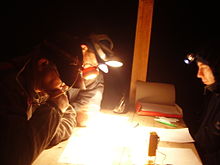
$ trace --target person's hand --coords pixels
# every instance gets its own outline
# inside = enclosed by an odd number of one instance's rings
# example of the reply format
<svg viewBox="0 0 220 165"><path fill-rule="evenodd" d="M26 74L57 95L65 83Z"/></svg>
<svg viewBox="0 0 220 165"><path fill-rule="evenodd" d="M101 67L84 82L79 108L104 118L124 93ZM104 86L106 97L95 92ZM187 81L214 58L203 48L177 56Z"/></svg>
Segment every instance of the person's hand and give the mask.
<svg viewBox="0 0 220 165"><path fill-rule="evenodd" d="M80 110L77 111L77 116L76 121L77 119L77 125L80 127L86 127L94 125L97 120L97 118L99 114L99 108L100 110L99 106L88 106L90 107L85 107Z"/></svg>
<svg viewBox="0 0 220 165"><path fill-rule="evenodd" d="M87 111L79 110L81 111L77 111L77 116L76 121L77 119L77 125L80 127L85 127L88 125L89 113Z"/></svg>
<svg viewBox="0 0 220 165"><path fill-rule="evenodd" d="M57 89L58 90L48 92L49 96L50 96L48 100L52 102L57 105L58 108L64 113L70 104L69 105L69 101L68 98L66 94L63 90Z"/></svg>

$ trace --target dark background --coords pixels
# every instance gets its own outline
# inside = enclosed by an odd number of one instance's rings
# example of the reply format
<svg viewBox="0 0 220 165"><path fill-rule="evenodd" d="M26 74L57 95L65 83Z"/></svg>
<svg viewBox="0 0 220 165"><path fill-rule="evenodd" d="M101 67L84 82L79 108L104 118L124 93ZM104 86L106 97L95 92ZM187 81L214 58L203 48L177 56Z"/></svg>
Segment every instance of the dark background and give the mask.
<svg viewBox="0 0 220 165"><path fill-rule="evenodd" d="M43 1L40 0L36 1L16 1L16 3L8 3L3 6L1 24L1 31L2 49L1 60L6 60L8 58L26 54L32 47L39 43L48 35L58 31L70 31L79 34L88 34L92 32L99 33L106 33L113 39L115 52L123 58L124 62L124 66L119 69L110 68L110 73L105 74L105 91L102 106L108 108L113 108L118 102L123 92L129 89L135 34L138 6L138 0L103 0L77 1L73 0L69 1ZM183 59L188 51L200 44L200 42L215 36L219 36L219 17L219 11L215 2L201 1L184 0L179 1L175 0L155 0L151 38L150 53L148 68L148 76L147 81L170 83L174 84L176 88L176 101L184 110L184 117L189 120L200 110L203 90L203 86L200 80L196 78L196 66L192 65L188 66L183 63Z"/></svg>

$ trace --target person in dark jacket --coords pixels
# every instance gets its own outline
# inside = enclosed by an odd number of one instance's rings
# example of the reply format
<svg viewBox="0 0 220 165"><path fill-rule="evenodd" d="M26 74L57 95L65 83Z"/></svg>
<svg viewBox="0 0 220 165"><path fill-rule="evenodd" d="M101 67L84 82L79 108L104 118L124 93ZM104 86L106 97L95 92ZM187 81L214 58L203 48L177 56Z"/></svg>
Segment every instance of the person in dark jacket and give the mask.
<svg viewBox="0 0 220 165"><path fill-rule="evenodd" d="M48 38L36 47L26 56L13 59L8 62L1 63L0 73L1 77L0 86L1 93L0 114L0 123L2 132L0 138L2 158L1 159L1 164L8 165L30 165L39 155L44 150L50 148L67 139L71 136L73 128L77 126L77 113L84 106L92 103L97 105L96 110L99 110L100 103L102 98L103 86L103 77L98 67L98 62L92 45L96 43L102 52L101 45L97 42L85 42L77 37L72 37L65 33L59 33Z"/></svg>
<svg viewBox="0 0 220 165"><path fill-rule="evenodd" d="M72 87L67 93L70 103L77 112L77 125L84 127L89 125L93 121L100 110L104 89L104 83L103 72L106 73L108 72L108 66L114 67L118 67L122 66L121 60L114 55L113 48L113 43L111 39L107 35L103 34L92 34L87 37L82 39L82 46L81 44L83 55L83 75L84 79L83 83L85 87L80 89ZM101 70L102 72L98 71Z"/></svg>
<svg viewBox="0 0 220 165"><path fill-rule="evenodd" d="M33 49L27 56L19 57L8 62L1 63L1 77L0 86L1 94L0 99L1 101L0 106L1 136L1 150L3 154L1 157L1 164L8 165L30 165L38 156L42 151L55 145L69 138L72 132L72 130L76 125L76 112L70 104L66 92L67 89L75 83L82 62L77 59L83 54L79 44L76 41L71 43L74 48L74 54L63 49L58 48L48 40L45 41Z"/></svg>
<svg viewBox="0 0 220 165"><path fill-rule="evenodd" d="M196 147L204 165L216 165L220 163L220 56L218 51L218 47L219 42L213 42L211 41L193 53L188 54L187 58L184 62L189 63L195 59L198 67L197 77L200 78L205 85L204 94L205 100L204 109L202 115L198 116L198 120L193 124L198 125L196 130L191 131L190 125L188 126L191 134L195 141Z"/></svg>
<svg viewBox="0 0 220 165"><path fill-rule="evenodd" d="M69 101L72 106L76 111L77 115L76 122L77 120L77 126L81 127L85 127L90 125L88 124L93 122L91 121L97 116L101 109L101 104L103 96L104 88L104 81L103 74L100 72L98 76L94 79L85 81L85 89L74 88L70 88L67 93L67 95L69 99Z"/></svg>

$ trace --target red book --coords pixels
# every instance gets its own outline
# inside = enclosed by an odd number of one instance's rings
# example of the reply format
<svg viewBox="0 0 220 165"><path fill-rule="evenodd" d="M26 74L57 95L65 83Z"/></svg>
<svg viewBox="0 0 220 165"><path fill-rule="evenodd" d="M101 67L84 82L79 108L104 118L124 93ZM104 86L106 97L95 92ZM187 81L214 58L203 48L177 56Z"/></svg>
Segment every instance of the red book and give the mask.
<svg viewBox="0 0 220 165"><path fill-rule="evenodd" d="M181 108L177 105L176 104L172 105L158 104L151 103L147 103L141 102L140 101L136 103L136 112L138 115L151 116L162 116L166 117L181 118L183 117Z"/></svg>

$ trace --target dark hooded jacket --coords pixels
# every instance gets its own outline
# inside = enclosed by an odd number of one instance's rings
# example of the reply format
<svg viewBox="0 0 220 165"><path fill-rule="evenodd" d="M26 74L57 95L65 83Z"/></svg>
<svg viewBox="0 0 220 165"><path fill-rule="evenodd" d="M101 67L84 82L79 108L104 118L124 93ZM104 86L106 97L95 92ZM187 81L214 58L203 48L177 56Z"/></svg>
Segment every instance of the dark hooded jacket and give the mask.
<svg viewBox="0 0 220 165"><path fill-rule="evenodd" d="M195 140L195 144L204 165L218 165L220 162L220 56L217 50L218 50L218 45L215 45L219 43L220 42L215 43L208 47L204 47L204 49L198 53L197 61L199 61L210 66L214 75L216 81L213 85L205 86L204 97L205 98L204 103L204 108L202 116L198 116L199 120L199 126L196 132L191 134Z"/></svg>
<svg viewBox="0 0 220 165"><path fill-rule="evenodd" d="M216 165L220 163L220 93L219 88L220 90L220 84L216 85L218 86L213 85L205 88L210 88L212 89L207 89L205 97L205 110L203 115L200 119L201 123L197 131L193 136L194 137L196 146L204 165Z"/></svg>
<svg viewBox="0 0 220 165"><path fill-rule="evenodd" d="M0 88L1 93L0 98L0 118L1 134L0 138L1 148L1 164L8 165L30 165L42 151L55 145L69 138L76 123L76 113L71 104L64 114L55 104L48 101L48 97L44 95L40 95L34 92L32 86L32 76L34 71L31 62L30 57L25 57L24 59L14 60L1 66L0 77L1 75Z"/></svg>
<svg viewBox="0 0 220 165"><path fill-rule="evenodd" d="M52 40L47 40L33 51L29 56L14 59L6 63L0 63L0 74L1 78L0 83L0 89L1 93L0 98L0 125L2 133L0 135L1 157L1 164L8 165L30 165L38 156L42 151L68 139L77 123L76 118L77 114L76 111L82 109L83 106L90 104L96 104L100 109L100 104L102 99L102 95L104 86L103 81L103 76L101 73L95 80L87 81L85 83L86 89L82 90L78 88L79 67L81 66L81 48L79 45L78 39L72 39L71 37L61 34L61 36ZM72 87L67 93L69 99L70 105L67 110L63 113L54 103L50 102L47 95L41 95L34 92L33 87L34 80L33 76L34 72L34 64L38 58L44 57L56 65L61 78L63 82Z"/></svg>

